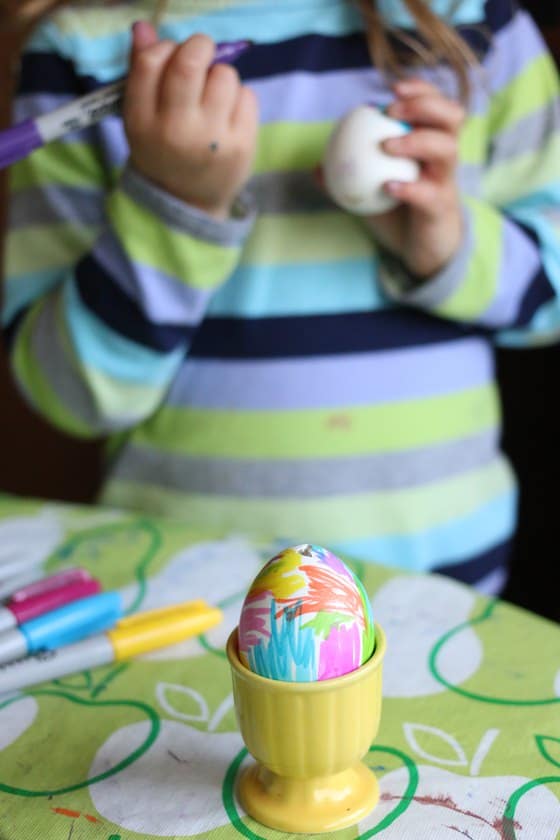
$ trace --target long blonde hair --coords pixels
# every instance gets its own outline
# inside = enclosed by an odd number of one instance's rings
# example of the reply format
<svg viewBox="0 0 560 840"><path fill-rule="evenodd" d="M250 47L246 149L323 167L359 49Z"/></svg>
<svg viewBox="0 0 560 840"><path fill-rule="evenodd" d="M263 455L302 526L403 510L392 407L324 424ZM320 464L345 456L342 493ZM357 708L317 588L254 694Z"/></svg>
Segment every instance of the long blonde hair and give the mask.
<svg viewBox="0 0 560 840"><path fill-rule="evenodd" d="M427 0L402 0L412 19L419 34L419 38L414 37L400 29L390 27L379 11L378 0L347 0L358 5L364 20L371 59L375 66L385 73L400 77L411 64L420 62L425 65L434 65L440 62L448 64L457 76L461 100L465 101L468 97L469 87L469 68L477 64L476 56L461 36L450 26L432 11ZM0 0L0 21L28 25L37 19L72 0ZM153 22L157 24L165 13L169 0L154 0Z"/></svg>

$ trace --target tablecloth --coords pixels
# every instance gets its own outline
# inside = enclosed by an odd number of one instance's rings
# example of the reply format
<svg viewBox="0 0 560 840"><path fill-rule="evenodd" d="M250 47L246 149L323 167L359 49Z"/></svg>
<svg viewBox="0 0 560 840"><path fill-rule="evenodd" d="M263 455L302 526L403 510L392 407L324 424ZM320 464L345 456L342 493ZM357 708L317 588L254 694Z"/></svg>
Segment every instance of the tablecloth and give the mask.
<svg viewBox="0 0 560 840"><path fill-rule="evenodd" d="M128 613L200 597L223 608L224 621L205 635L130 661L84 672L0 698L0 840L144 840L148 838L196 838L200 840L273 839L283 836L245 816L235 797L235 779L245 762L250 761L237 728L225 642L236 622L248 585L277 546L254 544L242 534L212 536L177 521L144 517L96 507L81 507L8 497L0 497L0 562L42 563L47 573L78 565L98 576L105 589L121 590ZM344 558L360 577L371 599L374 615L387 634L388 646L384 667L383 707L380 731L365 760L378 776L381 793L379 804L358 826L336 832L338 840L378 836L384 840L558 840L560 833L560 626L500 601L484 598L468 587L438 575L412 574Z"/></svg>

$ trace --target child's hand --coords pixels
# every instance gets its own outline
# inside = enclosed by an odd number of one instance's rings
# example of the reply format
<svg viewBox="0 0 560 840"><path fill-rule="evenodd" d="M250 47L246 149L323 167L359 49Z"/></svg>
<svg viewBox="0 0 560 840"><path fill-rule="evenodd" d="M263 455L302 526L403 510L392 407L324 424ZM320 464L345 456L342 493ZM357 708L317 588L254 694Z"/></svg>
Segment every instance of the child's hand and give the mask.
<svg viewBox="0 0 560 840"><path fill-rule="evenodd" d="M242 86L235 68L221 64L211 65L216 47L211 38L196 34L180 45L170 41L159 41L153 27L144 21L134 26L130 73L127 80L124 104L124 124L131 151L131 162L140 173L176 197L219 218L227 218L238 192L249 177L255 151L258 123L257 99L249 88Z"/></svg>
<svg viewBox="0 0 560 840"><path fill-rule="evenodd" d="M432 85L420 79L413 79L395 84L397 99L388 110L388 115L409 123L413 130L404 136L385 141L382 148L389 153L416 159L421 165L420 179L413 183L390 182L384 186L388 193L403 202L395 210L368 218L368 225L378 241L390 251L399 257L414 275L428 277L434 274L450 260L459 247L462 236L462 218L458 189L455 176L458 156L458 134L465 116L463 108L457 103L446 98Z"/></svg>

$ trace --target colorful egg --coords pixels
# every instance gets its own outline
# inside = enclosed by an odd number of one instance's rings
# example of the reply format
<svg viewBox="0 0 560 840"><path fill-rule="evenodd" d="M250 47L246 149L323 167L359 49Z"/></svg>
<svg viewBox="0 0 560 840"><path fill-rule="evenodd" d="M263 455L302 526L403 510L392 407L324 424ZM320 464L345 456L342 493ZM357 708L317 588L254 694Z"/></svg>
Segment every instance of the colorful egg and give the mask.
<svg viewBox="0 0 560 840"><path fill-rule="evenodd" d="M322 547L305 544L285 549L266 563L253 582L243 603L238 630L239 657L245 666L261 676L284 681L305 682L335 678L359 668L373 653L375 638L371 605L362 585L353 572L336 555Z"/></svg>

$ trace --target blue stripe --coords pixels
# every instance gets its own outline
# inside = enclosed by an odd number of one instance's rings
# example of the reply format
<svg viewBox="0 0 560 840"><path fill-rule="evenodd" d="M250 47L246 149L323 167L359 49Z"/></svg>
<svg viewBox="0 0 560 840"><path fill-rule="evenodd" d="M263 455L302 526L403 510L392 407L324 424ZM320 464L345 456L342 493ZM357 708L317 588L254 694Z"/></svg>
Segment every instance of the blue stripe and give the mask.
<svg viewBox="0 0 560 840"><path fill-rule="evenodd" d="M243 317L247 318L337 314L345 312L365 312L385 308L388 303L377 283L375 261L372 257L334 261L327 263L308 263L284 265L252 265L240 266L214 297L208 309L208 314L217 317Z"/></svg>
<svg viewBox="0 0 560 840"><path fill-rule="evenodd" d="M193 332L193 328L183 325L158 325L148 320L134 301L122 291L103 267L90 255L81 260L76 271L76 283L83 304L103 322L115 332L135 343L139 344L158 352L169 352L185 348Z"/></svg>
<svg viewBox="0 0 560 840"><path fill-rule="evenodd" d="M6 278L4 285L4 296L1 321L2 325L8 324L15 316L19 312L26 308L34 301L42 297L60 282L63 278L63 270L56 268L13 277Z"/></svg>
<svg viewBox="0 0 560 840"><path fill-rule="evenodd" d="M387 350L459 340L475 335L486 335L484 331L473 325L445 321L418 310L393 308L374 312L245 320L229 318L209 318L202 323L194 338L190 352L190 357L225 359L285 358Z"/></svg>
<svg viewBox="0 0 560 840"><path fill-rule="evenodd" d="M167 355L154 352L115 333L84 307L74 284L70 282L65 284L64 293L64 303L66 308L68 325L77 353L84 365L97 369L114 378L147 386L166 384L177 369L184 354L181 348Z"/></svg>
<svg viewBox="0 0 560 840"><path fill-rule="evenodd" d="M393 536L347 541L331 546L332 550L369 562L376 562L417 572L430 570L436 565L461 563L510 538L515 531L517 511L517 493L513 490L493 500L472 514L426 531L408 536Z"/></svg>
<svg viewBox="0 0 560 840"><path fill-rule="evenodd" d="M478 24L485 20L485 0L463 0L459 3L455 0L430 0L430 10L445 19L449 23L455 26L470 24ZM408 12L402 0L378 0L378 8L384 19L394 26L407 29L414 29L414 20Z"/></svg>

